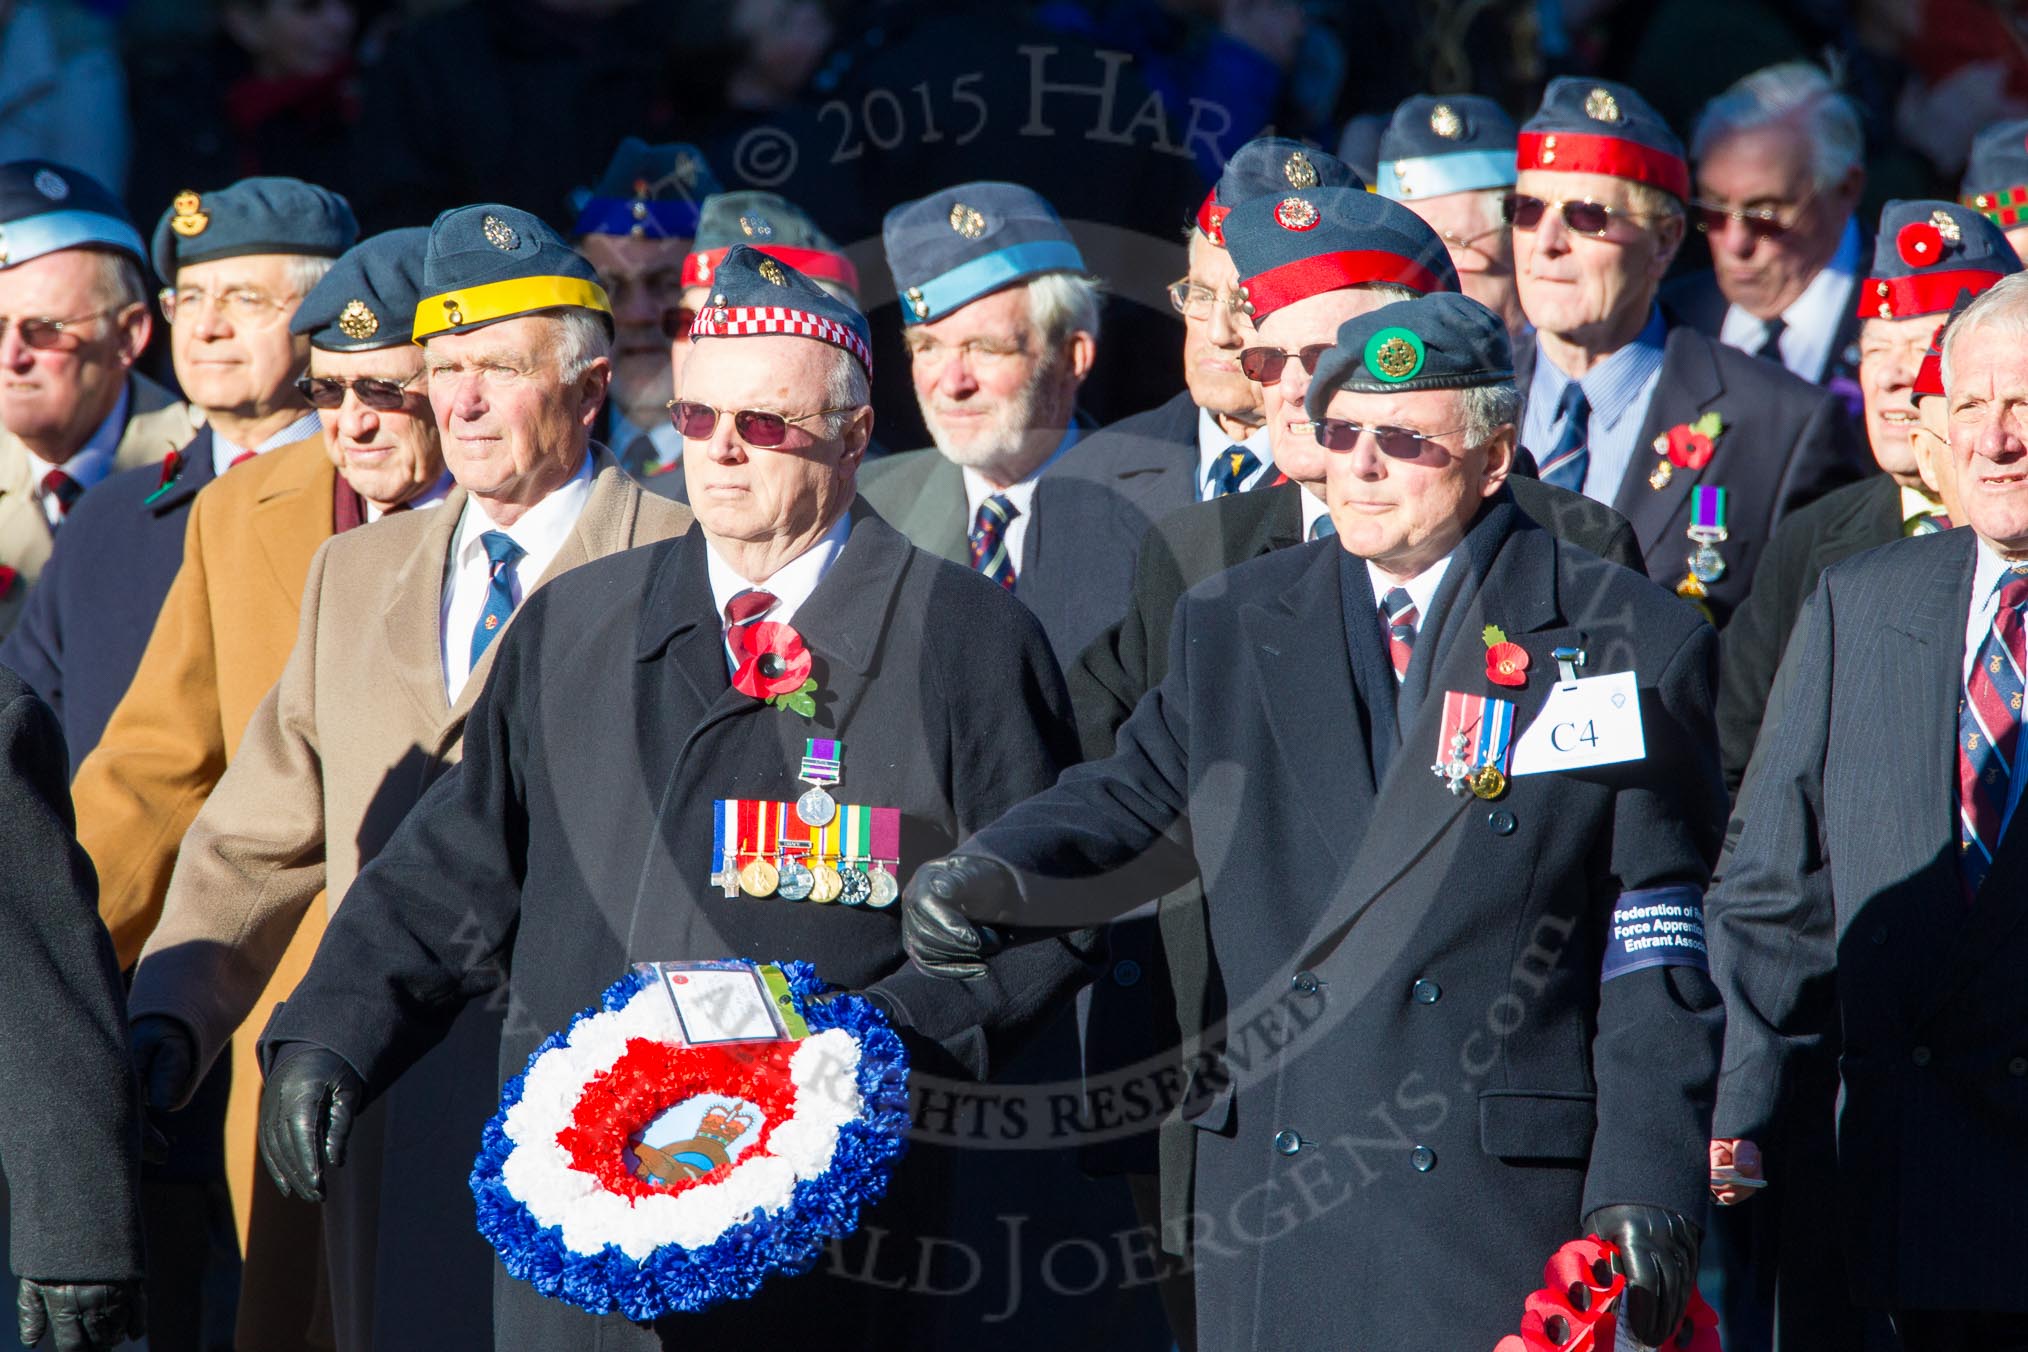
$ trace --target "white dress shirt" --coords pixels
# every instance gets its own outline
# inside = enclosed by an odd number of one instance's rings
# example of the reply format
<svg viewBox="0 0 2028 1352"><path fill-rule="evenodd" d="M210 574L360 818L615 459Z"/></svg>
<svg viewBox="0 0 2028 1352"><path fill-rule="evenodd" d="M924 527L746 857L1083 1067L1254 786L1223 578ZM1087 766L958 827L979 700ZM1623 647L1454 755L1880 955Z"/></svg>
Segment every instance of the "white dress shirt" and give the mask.
<svg viewBox="0 0 2028 1352"><path fill-rule="evenodd" d="M707 573L724 640L729 629L725 616L726 606L736 594L752 589L764 590L776 598L774 603L753 621L789 624L842 552L850 530L849 514L843 512L827 533L797 558L779 568L764 581L756 582L743 577L722 557L716 546L707 540ZM728 642L726 652L729 668L737 668Z"/></svg>
<svg viewBox="0 0 2028 1352"><path fill-rule="evenodd" d="M433 484L414 497L401 504L402 509L418 511L440 505L457 484L447 469ZM365 523L370 524L381 519L386 513L382 508L370 501L365 501Z"/></svg>
<svg viewBox="0 0 2028 1352"><path fill-rule="evenodd" d="M316 412L312 410L254 447L243 447L229 441L213 427L212 454L214 476L221 476L231 468L233 461L249 450L258 455L281 446L310 438L322 436L322 424Z"/></svg>
<svg viewBox="0 0 2028 1352"><path fill-rule="evenodd" d="M1810 383L1821 383L1833 353L1831 348L1853 301L1858 269L1862 265L1860 231L1855 221L1848 219L1833 257L1780 316L1786 326L1779 343L1784 367ZM1720 342L1756 355L1766 339L1767 323L1735 304L1729 306L1721 326Z"/></svg>
<svg viewBox="0 0 2028 1352"><path fill-rule="evenodd" d="M2000 586L2011 565L1983 539L1979 539L1966 629L1962 668L1963 678L1967 685L1980 648L1985 642L1998 612ZM2003 836L2022 797L2024 774L2028 774L2028 734L2017 740L2007 802L2002 823Z"/></svg>
<svg viewBox="0 0 2028 1352"><path fill-rule="evenodd" d="M130 405L129 391L124 385L114 408L70 459L60 465L46 460L25 448L31 474L32 488L52 529L61 526L63 511L54 495L44 493L41 486L46 475L53 469L60 469L83 489L89 489L107 477L114 469L117 447L124 433Z"/></svg>
<svg viewBox="0 0 2028 1352"><path fill-rule="evenodd" d="M1312 528L1318 520L1329 516L1328 505L1322 496L1323 484L1313 488L1309 485L1299 483L1299 500L1301 504L1301 538L1305 541L1312 539Z"/></svg>
<svg viewBox="0 0 2028 1352"><path fill-rule="evenodd" d="M1036 485L1040 477L1072 447L1080 436L1079 430L1074 424L1067 428L1057 447L1044 462L1015 484L997 489L977 471L963 466L962 472L967 498L968 512L964 524L968 537L982 504L997 493L1007 498L1017 513L1004 530L1003 537L1009 560L1018 579L1022 564L1022 549L1031 515Z"/></svg>
<svg viewBox="0 0 2028 1352"><path fill-rule="evenodd" d="M502 527L491 522L476 498L468 498L453 537L441 613L440 638L447 701L455 705L471 673L472 635L485 609L492 568L482 537L490 531L502 531L525 552L514 566L511 595L517 610L530 587L539 579L573 531L591 491L591 456L586 455L571 478L525 512L512 526Z"/></svg>
<svg viewBox="0 0 2028 1352"><path fill-rule="evenodd" d="M1242 441L1234 442L1209 411L1199 407L1198 442L1199 451L1195 496L1200 500L1209 500L1214 496L1211 479L1213 464L1235 446L1241 446L1253 453L1260 462L1258 469L1241 481L1240 491L1248 491L1259 486L1273 474L1273 459L1268 428L1263 424Z"/></svg>
<svg viewBox="0 0 2028 1352"><path fill-rule="evenodd" d="M1375 600L1379 608L1384 608L1387 593L1396 586L1406 590L1415 608L1412 627L1418 637L1429 616L1434 597L1453 555L1448 554L1407 581L1394 581L1369 560L1366 565ZM1405 679L1405 672L1397 673L1398 682ZM1376 609L1376 623L1380 623Z"/></svg>

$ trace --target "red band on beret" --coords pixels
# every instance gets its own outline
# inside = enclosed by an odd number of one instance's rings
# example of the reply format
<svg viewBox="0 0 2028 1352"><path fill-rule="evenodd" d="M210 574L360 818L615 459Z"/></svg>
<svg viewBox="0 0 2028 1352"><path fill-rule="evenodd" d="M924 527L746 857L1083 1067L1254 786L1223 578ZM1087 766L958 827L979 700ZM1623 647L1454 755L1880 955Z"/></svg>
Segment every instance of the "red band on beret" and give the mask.
<svg viewBox="0 0 2028 1352"><path fill-rule="evenodd" d="M1689 195L1689 172L1686 162L1679 157L1627 139L1593 134L1522 132L1518 138L1517 165L1520 170L1536 169L1552 171L1604 174L1649 184L1687 202Z"/></svg>
<svg viewBox="0 0 2028 1352"><path fill-rule="evenodd" d="M1921 273L1895 279L1866 279L1859 288L1856 313L1859 318L1902 319L1949 312L1962 291L1977 295L1999 281L2006 274L1980 269L1962 269L1953 271Z"/></svg>
<svg viewBox="0 0 2028 1352"><path fill-rule="evenodd" d="M855 267L845 255L825 251L798 247L765 245L755 247L758 252L788 264L809 277L843 286L856 296L859 291L859 278ZM706 285L731 246L690 253L684 260L682 281L685 286Z"/></svg>
<svg viewBox="0 0 2028 1352"><path fill-rule="evenodd" d="M1912 401L1928 396L1941 396L1944 392L1942 382L1940 353L1933 350L1924 356L1913 385L1911 396Z"/></svg>
<svg viewBox="0 0 2028 1352"><path fill-rule="evenodd" d="M1384 250L1341 251L1303 258L1244 280L1244 288L1257 320L1279 308L1311 296L1364 283L1396 283L1426 294L1446 289L1431 271L1410 259Z"/></svg>
<svg viewBox="0 0 2028 1352"><path fill-rule="evenodd" d="M1196 216L1196 225L1199 231L1214 244L1223 247L1225 243L1223 232L1223 221L1233 208L1217 203L1215 189L1203 199Z"/></svg>

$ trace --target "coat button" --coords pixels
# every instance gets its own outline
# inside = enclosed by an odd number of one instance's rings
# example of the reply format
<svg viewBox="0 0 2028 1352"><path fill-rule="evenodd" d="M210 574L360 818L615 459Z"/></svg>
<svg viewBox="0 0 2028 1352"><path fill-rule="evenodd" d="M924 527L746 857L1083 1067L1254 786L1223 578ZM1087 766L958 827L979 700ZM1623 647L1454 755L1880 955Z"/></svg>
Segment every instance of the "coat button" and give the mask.
<svg viewBox="0 0 2028 1352"><path fill-rule="evenodd" d="M1411 1152L1411 1164L1416 1171L1426 1173L1432 1171L1436 1165L1436 1155L1433 1150L1425 1146L1415 1146Z"/></svg>
<svg viewBox="0 0 2028 1352"><path fill-rule="evenodd" d="M1300 971L1293 976L1291 984L1294 990L1306 996L1314 996L1320 988L1321 982L1314 974L1308 971Z"/></svg>
<svg viewBox="0 0 2028 1352"><path fill-rule="evenodd" d="M1870 942L1875 946L1880 946L1885 944L1887 940L1887 934L1884 928L1876 927L1871 932L1869 936Z"/></svg>
<svg viewBox="0 0 2028 1352"><path fill-rule="evenodd" d="M1501 836L1511 835L1516 830L1516 819L1512 813L1502 808L1489 813L1487 823L1494 833Z"/></svg>
<svg viewBox="0 0 2028 1352"><path fill-rule="evenodd" d="M1273 1137L1273 1148L1279 1153L1286 1156L1295 1155L1300 1150L1302 1143L1299 1133L1289 1130L1282 1130Z"/></svg>
<svg viewBox="0 0 2028 1352"><path fill-rule="evenodd" d="M1437 1003L1441 995L1439 984L1429 979L1418 979L1413 984L1411 994L1414 1001L1419 1004L1430 1005Z"/></svg>
<svg viewBox="0 0 2028 1352"><path fill-rule="evenodd" d="M1141 969L1138 963L1131 959L1124 959L1117 963L1113 971L1113 978L1118 986L1129 987L1134 985L1141 979Z"/></svg>
<svg viewBox="0 0 2028 1352"><path fill-rule="evenodd" d="M1912 1053L1912 1062L1919 1067L1923 1067L1929 1065L1932 1058L1931 1050L1926 1046L1917 1046Z"/></svg>
<svg viewBox="0 0 2028 1352"><path fill-rule="evenodd" d="M2008 1069L2010 1074L2017 1077L2028 1075L2028 1057L2015 1057L2009 1062Z"/></svg>

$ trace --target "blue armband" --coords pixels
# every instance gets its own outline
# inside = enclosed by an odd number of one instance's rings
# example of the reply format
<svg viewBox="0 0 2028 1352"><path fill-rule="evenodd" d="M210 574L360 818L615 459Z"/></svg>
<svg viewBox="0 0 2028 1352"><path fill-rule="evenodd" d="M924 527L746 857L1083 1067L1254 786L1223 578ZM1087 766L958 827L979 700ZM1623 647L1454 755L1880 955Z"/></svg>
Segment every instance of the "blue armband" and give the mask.
<svg viewBox="0 0 2028 1352"><path fill-rule="evenodd" d="M1709 972L1704 926L1702 889L1685 884L1622 892L1610 917L1601 973L1602 982L1643 969L1660 966L1686 966Z"/></svg>

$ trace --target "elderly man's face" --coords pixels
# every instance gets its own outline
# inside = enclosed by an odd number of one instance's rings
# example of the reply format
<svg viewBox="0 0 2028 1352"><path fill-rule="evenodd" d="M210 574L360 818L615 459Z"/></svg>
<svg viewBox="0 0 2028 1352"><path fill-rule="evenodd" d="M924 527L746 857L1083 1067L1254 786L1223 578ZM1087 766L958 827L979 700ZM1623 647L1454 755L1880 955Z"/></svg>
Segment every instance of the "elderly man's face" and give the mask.
<svg viewBox="0 0 2028 1352"><path fill-rule="evenodd" d="M1286 355L1279 381L1261 386L1275 468L1299 482L1321 487L1325 478L1327 454L1316 441L1303 405L1312 379L1298 355L1304 347L1320 344L1327 348L1335 343L1338 328L1348 319L1390 303L1390 297L1368 290L1346 288L1314 295L1275 310L1260 322L1259 338L1248 345L1281 350Z"/></svg>
<svg viewBox="0 0 2028 1352"><path fill-rule="evenodd" d="M254 255L189 265L177 269L175 310L171 330L172 359L177 378L189 400L201 408L253 420L300 404L291 382L307 361L308 339L289 333L289 323L304 294L296 282L296 259L282 255Z"/></svg>
<svg viewBox="0 0 2028 1352"><path fill-rule="evenodd" d="M1094 345L1089 334L1075 334L1064 344L1052 346L1031 321L1028 288L1019 284L981 298L936 321L913 326L906 331L913 381L922 416L940 452L954 463L976 469L998 484L1013 483L1030 472L1055 448L1072 415L1076 389L1089 369Z"/></svg>
<svg viewBox="0 0 2028 1352"><path fill-rule="evenodd" d="M578 248L597 270L612 306L615 329L611 396L630 423L646 428L665 415L665 404L671 396L669 340L660 326L664 312L677 307L682 291L682 265L692 241L685 239L648 239L595 234L582 237Z"/></svg>
<svg viewBox="0 0 2028 1352"><path fill-rule="evenodd" d="M1732 134L1714 142L1697 168L1697 191L1700 202L1723 210L1771 214L1786 230L1766 236L1732 216L1712 225L1707 233L1716 281L1726 298L1762 320L1778 315L1795 301L1832 256L1864 182L1861 173L1819 190L1814 180L1811 143L1807 128L1792 119Z"/></svg>
<svg viewBox="0 0 2028 1352"><path fill-rule="evenodd" d="M740 436L733 414L747 410L800 418L828 407L826 387L840 350L819 341L784 334L731 339L715 338L695 344L682 372L677 398L721 410L710 439L684 442L684 474L691 505L701 527L713 538L752 543L813 538L847 509L855 493L856 472L871 432L872 409L862 406L835 436L829 418L815 417L789 423L786 440L778 447L752 447Z"/></svg>
<svg viewBox="0 0 2028 1352"><path fill-rule="evenodd" d="M1918 417L1912 400L1913 384L1941 316L1929 316L1899 320L1867 319L1861 328L1858 376L1864 398L1865 422L1870 448L1881 469L1904 483L1913 484L1917 471L1908 436Z"/></svg>
<svg viewBox="0 0 2028 1352"><path fill-rule="evenodd" d="M1536 229L1513 229L1513 256L1521 302L1528 319L1540 330L1583 346L1637 334L1682 237L1682 218L1670 215L1650 219L1634 211L1631 182L1609 175L1528 170L1520 173L1515 191L1551 204ZM1565 201L1590 201L1613 209L1605 235L1594 237L1571 232L1556 204Z"/></svg>
<svg viewBox="0 0 2028 1352"><path fill-rule="evenodd" d="M673 338L667 339L667 357L672 378L671 389L680 389L684 364L693 346L689 335L690 325L697 312L705 306L710 294L708 286L691 286L682 289L677 302L678 326Z"/></svg>
<svg viewBox="0 0 2028 1352"><path fill-rule="evenodd" d="M503 502L532 504L560 484L576 469L600 407L610 370L610 361L600 356L578 377L566 381L557 356L563 321L550 315L530 315L502 321L462 333L435 335L425 343L427 386L445 460L458 482L475 495Z"/></svg>
<svg viewBox="0 0 2028 1352"><path fill-rule="evenodd" d="M1400 429L1423 434L1425 439L1363 433L1349 451L1328 451L1327 500L1338 538L1347 552L1371 561L1396 579L1413 577L1449 553L1463 537L1484 500L1504 484L1512 458L1513 434L1511 428L1477 446L1466 445L1464 397L1459 391L1421 391L1380 395L1340 391L1333 395L1326 415L1370 428Z"/></svg>
<svg viewBox="0 0 2028 1352"><path fill-rule="evenodd" d="M1950 454L1966 523L1998 550L2011 556L2028 554L2028 363L2022 360L2018 339L1989 325L1963 335L1952 351L1951 381L1947 393Z"/></svg>
<svg viewBox="0 0 2028 1352"><path fill-rule="evenodd" d="M69 248L0 270L0 423L47 460L68 459L112 411L131 365L149 338L151 323L145 303L118 307L104 284L107 269L104 254ZM24 323L47 334L52 346L32 347L23 337ZM61 330L49 330L46 321L62 321Z"/></svg>
<svg viewBox="0 0 2028 1352"><path fill-rule="evenodd" d="M368 501L384 509L408 499L442 475L443 459L423 377L424 352L410 343L357 353L331 352L312 347L308 375L343 382L346 387L343 403L336 409L318 409L328 452L340 475ZM399 409L382 409L366 402L357 391L360 380L396 387L402 399Z"/></svg>
<svg viewBox="0 0 2028 1352"><path fill-rule="evenodd" d="M1464 294L1492 309L1497 314L1507 314L1515 296L1512 235L1502 219L1501 202L1506 190L1499 188L1452 193L1403 203L1436 231L1445 243Z"/></svg>
<svg viewBox="0 0 2028 1352"><path fill-rule="evenodd" d="M1261 390L1239 370L1238 352L1258 338L1252 320L1228 301L1236 301L1240 276L1228 253L1193 231L1188 247L1189 268L1185 281L1207 295L1208 300L1193 294L1184 314L1184 367L1192 402L1218 416L1250 426L1258 426L1263 417ZM1198 308L1206 311L1201 317L1190 313Z"/></svg>

